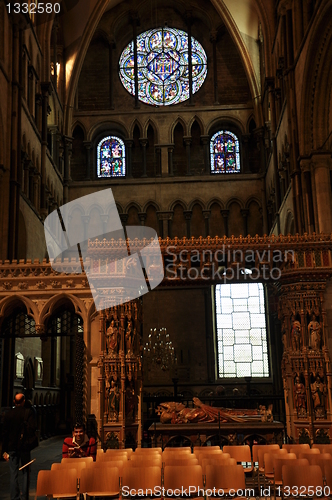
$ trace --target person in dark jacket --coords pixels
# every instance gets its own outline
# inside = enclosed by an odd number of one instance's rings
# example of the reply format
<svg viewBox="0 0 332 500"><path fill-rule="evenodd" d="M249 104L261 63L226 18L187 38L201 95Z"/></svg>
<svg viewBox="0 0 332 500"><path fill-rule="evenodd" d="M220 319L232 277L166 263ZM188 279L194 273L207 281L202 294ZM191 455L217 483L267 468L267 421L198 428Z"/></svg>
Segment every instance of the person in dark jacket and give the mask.
<svg viewBox="0 0 332 500"><path fill-rule="evenodd" d="M91 456L95 462L96 456L97 447L95 439L92 437L89 439L85 432L85 428L84 424L77 423L74 427L72 437L65 438L63 445L62 452L62 458L78 458L87 457Z"/></svg>
<svg viewBox="0 0 332 500"><path fill-rule="evenodd" d="M28 429L29 432L35 432L36 427L35 418L35 414L32 408L25 407L25 398L24 394L16 394L14 401L14 407L5 414L3 424L3 458L9 462L10 470L10 496L11 500L20 500L19 472L19 465L23 466L31 460L29 451L25 449L23 439L22 439L24 428ZM26 500L29 487L28 482L28 467L23 469L23 480L22 499Z"/></svg>

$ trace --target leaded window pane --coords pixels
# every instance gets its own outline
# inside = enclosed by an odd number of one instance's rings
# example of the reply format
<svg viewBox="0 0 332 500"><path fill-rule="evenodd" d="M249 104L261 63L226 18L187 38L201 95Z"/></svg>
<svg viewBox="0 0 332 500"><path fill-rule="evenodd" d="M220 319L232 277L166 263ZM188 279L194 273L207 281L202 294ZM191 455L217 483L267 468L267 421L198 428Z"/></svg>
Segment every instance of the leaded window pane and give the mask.
<svg viewBox="0 0 332 500"><path fill-rule="evenodd" d="M243 377L247 376L258 377L269 377L268 353L265 312L264 293L263 285L259 283L243 283L245 284L216 285L216 304L220 307L216 307L216 318L218 341L218 367L219 377Z"/></svg>

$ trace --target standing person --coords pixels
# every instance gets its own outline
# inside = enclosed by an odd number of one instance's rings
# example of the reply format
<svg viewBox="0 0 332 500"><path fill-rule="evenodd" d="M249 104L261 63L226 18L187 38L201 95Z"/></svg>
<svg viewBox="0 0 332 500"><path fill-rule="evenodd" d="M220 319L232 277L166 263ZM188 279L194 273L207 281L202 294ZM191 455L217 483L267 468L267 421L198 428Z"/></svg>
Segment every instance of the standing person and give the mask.
<svg viewBox="0 0 332 500"><path fill-rule="evenodd" d="M85 428L84 424L76 423L73 430L72 437L65 438L63 445L62 452L62 458L78 458L87 457L91 456L95 462L96 456L97 447L95 439L92 437L89 439L85 432Z"/></svg>
<svg viewBox="0 0 332 500"><path fill-rule="evenodd" d="M25 395L20 393L15 395L14 402L14 407L5 414L3 424L3 458L9 462L10 470L10 496L11 500L21 500L19 481L18 479L19 473L19 465L26 465L31 459L30 454L30 450L27 450L22 439L23 433L30 435L34 434L36 430L35 414L32 408L25 407ZM23 480L22 499L26 500L29 488L28 479L28 467L23 469Z"/></svg>

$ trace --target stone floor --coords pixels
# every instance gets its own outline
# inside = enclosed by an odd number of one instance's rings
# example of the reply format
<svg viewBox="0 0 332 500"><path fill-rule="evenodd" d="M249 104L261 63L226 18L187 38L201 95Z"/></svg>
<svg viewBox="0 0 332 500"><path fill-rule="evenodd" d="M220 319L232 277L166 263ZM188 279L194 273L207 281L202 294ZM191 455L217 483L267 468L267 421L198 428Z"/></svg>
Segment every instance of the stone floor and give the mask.
<svg viewBox="0 0 332 500"><path fill-rule="evenodd" d="M31 466L30 495L30 500L35 499L36 486L38 471L42 469L50 469L53 462L60 462L62 455L62 444L65 436L57 436L41 442L37 448L31 452L31 458L36 460ZM0 500L10 500L10 493L9 467L8 463L1 459L0 464Z"/></svg>

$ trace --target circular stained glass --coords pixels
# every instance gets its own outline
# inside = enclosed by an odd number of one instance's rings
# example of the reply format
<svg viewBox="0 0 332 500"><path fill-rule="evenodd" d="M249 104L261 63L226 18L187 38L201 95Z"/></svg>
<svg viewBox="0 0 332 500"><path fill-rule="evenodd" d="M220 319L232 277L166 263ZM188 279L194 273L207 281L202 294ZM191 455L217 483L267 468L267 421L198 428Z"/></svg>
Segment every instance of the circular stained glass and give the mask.
<svg viewBox="0 0 332 500"><path fill-rule="evenodd" d="M158 105L170 105L185 101L189 98L188 34L180 30L166 27L144 32L137 37L137 62L138 84L138 99L147 104ZM192 66L192 93L196 93L202 85L206 77L207 71L207 57L202 45L191 36ZM135 75L134 52L134 42L132 41L122 52L119 62L121 82L128 92L135 96Z"/></svg>

